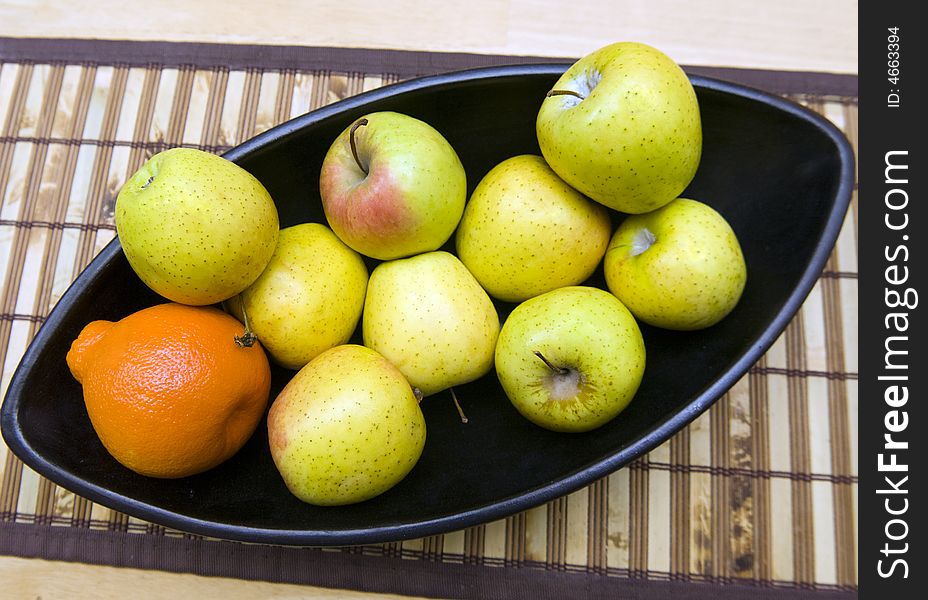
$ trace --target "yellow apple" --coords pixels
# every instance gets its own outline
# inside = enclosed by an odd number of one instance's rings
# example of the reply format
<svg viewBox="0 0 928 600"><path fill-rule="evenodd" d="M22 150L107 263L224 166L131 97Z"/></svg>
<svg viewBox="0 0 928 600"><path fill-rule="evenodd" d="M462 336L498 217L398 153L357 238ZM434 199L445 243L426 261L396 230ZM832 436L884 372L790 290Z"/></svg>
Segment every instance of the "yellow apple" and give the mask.
<svg viewBox="0 0 928 600"><path fill-rule="evenodd" d="M454 150L441 133L428 124L411 116L391 111L370 113L355 121L335 139L324 159L320 175L320 194L327 220L334 231L349 246L362 254L381 260L395 259L438 249L450 238L461 217L466 198L466 175L462 164Z"/></svg>
<svg viewBox="0 0 928 600"><path fill-rule="evenodd" d="M492 370L494 349L500 326L496 309L488 295L458 258L444 251L436 251L398 260L380 263L371 274L362 322L364 344L380 353L394 364L424 397L448 388L475 380Z"/></svg>
<svg viewBox="0 0 928 600"><path fill-rule="evenodd" d="M567 70L544 99L537 116L536 133L542 154L555 172L571 185L592 199L616 210L627 213L641 213L656 209L679 196L694 177L701 157L702 145L701 119L696 93L686 74L668 55L648 45L634 42L618 42L599 49L581 58Z"/></svg>
<svg viewBox="0 0 928 600"><path fill-rule="evenodd" d="M640 330L632 315L615 296L596 287L569 286L548 292L520 303L510 314L501 330L495 354L496 371L504 391L515 408L524 416L541 427L560 432L585 432L604 425L623 411L639 389L645 366L645 346Z"/></svg>
<svg viewBox="0 0 928 600"><path fill-rule="evenodd" d="M341 505L361 502L383 493L401 481L416 464L424 448L426 424L412 388L395 366L371 349L355 345L341 345L324 352L299 370L274 401L268 414L268 433L271 456L288 489L302 501L316 505Z"/></svg>
<svg viewBox="0 0 928 600"><path fill-rule="evenodd" d="M298 369L325 350L347 342L356 328L362 312L368 278L367 269L360 255L346 246L327 226L317 223L305 223L281 229L276 249L267 267L252 285L245 289L236 300L228 303L231 311L248 325L275 362L287 368Z"/></svg>
<svg viewBox="0 0 928 600"><path fill-rule="evenodd" d="M169 300L190 305L209 305L231 298L253 282L266 266L275 248L279 228L276 206L263 185L245 169L217 155L190 148L174 148L154 155L125 182L118 195L115 208L115 220L118 237L130 265L146 285Z"/></svg>
<svg viewBox="0 0 928 600"><path fill-rule="evenodd" d="M746 264L736 235L724 217L708 205L691 199L680 198L653 212L630 216L619 225L610 243L604 262L604 268L607 286L641 321L659 327L676 330L695 330L711 326L729 314L739 300L746 283Z"/></svg>
<svg viewBox="0 0 928 600"><path fill-rule="evenodd" d="M457 255L490 295L503 301L518 302L559 287L580 284L592 274L604 255L611 233L611 224L607 209L585 197L567 184L547 165L540 155L520 155L506 160L494 167L478 184L465 208L456 236Z"/></svg>

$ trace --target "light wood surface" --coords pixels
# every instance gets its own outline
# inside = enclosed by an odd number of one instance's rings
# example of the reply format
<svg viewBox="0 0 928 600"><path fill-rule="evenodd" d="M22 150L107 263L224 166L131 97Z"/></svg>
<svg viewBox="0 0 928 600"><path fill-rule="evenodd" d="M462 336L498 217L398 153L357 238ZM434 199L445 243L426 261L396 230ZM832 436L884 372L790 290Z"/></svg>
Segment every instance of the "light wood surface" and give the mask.
<svg viewBox="0 0 928 600"><path fill-rule="evenodd" d="M77 5L63 0L0 0L0 36L196 41L361 47L547 56L579 56L611 41L636 40L654 44L683 64L857 73L857 0L782 0L758 2L735 0L637 0L633 1L481 0L430 2L423 0L352 0L233 2L229 0L97 0ZM94 566L0 556L0 578L3 598L221 598L228 600L251 598L388 598L393 597L300 586Z"/></svg>
<svg viewBox="0 0 928 600"><path fill-rule="evenodd" d="M636 40L657 46L681 63L695 65L730 66L857 73L857 0L712 0L697 2L690 0L451 0L432 2L424 0L318 0L311 2L272 0L244 2L237 0L96 0L78 5L64 0L0 0L0 35L24 37L66 37L337 46L553 56L579 56L615 40Z"/></svg>
<svg viewBox="0 0 928 600"><path fill-rule="evenodd" d="M199 576L124 568L82 565L63 562L7 557L0 559L0 597L10 600L40 599L44 600L67 599L119 600L126 599L138 600L222 598L226 600L253 599L371 600L396 600L413 598L386 594L375 594L346 590L334 590L317 587Z"/></svg>

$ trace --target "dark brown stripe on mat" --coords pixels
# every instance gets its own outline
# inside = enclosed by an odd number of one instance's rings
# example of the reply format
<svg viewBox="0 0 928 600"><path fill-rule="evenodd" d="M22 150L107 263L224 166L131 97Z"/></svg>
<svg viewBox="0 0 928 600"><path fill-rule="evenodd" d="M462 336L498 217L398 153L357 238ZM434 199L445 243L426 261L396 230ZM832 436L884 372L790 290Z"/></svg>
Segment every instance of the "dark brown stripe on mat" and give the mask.
<svg viewBox="0 0 928 600"><path fill-rule="evenodd" d="M36 193L38 201L32 217L47 216L53 222L63 222L68 208L67 197L71 189L77 161L78 146L56 146L50 147L50 155L42 170L44 176L55 175L53 194L44 197L38 189ZM45 238L43 268L40 275L39 289L32 312L39 315L46 315L51 309L55 273L62 239L63 228L51 228ZM75 106L67 106L59 91L52 114L71 115L67 133L69 137L79 135L86 123L96 67L81 69L79 82L74 97ZM39 484L36 512L44 517L52 517L57 511L57 485L41 477ZM38 322L31 322L29 337L34 336L38 328ZM54 117L49 129L53 127Z"/></svg>
<svg viewBox="0 0 928 600"><path fill-rule="evenodd" d="M18 71L8 112L8 116L3 128L3 135L11 137L19 132L34 68L30 65L25 65ZM19 280L12 280L18 276L20 269L16 268L15 256L17 245L16 241L20 236L16 233L11 251L10 262L2 289L4 294L0 298L0 313L14 313ZM15 148L13 144L5 143L0 146L0 192L8 189L11 173L13 155ZM5 364L10 338L11 324L7 322L0 322L0 365ZM0 508L7 509L9 501L5 493L0 502ZM6 196L0 196L0 209L7 200ZM21 220L22 210L16 220Z"/></svg>
<svg viewBox="0 0 928 600"><path fill-rule="evenodd" d="M16 320L27 321L37 323L41 323L45 321L45 317L39 315L10 313L0 313L0 321L18 321Z"/></svg>
<svg viewBox="0 0 928 600"><path fill-rule="evenodd" d="M150 156L161 150L165 150L173 146L164 140L142 141L86 138L78 137L68 139L51 136L42 138L35 136L0 136L0 144L30 143L35 144L41 143L71 146L93 146L101 148L110 148L121 147L142 150L145 156ZM231 144L226 142L218 143L206 143L194 144L177 142L176 146L193 147L215 153L222 153L232 148ZM843 277L850 277L851 275L839 275ZM829 276L839 276L835 273ZM856 277L856 273L851 276Z"/></svg>
<svg viewBox="0 0 928 600"><path fill-rule="evenodd" d="M855 491L849 482L842 482L832 486L834 518L834 545L836 550L834 559L836 580L839 585L856 584L857 574L854 498ZM828 379L827 391L831 458L831 469L834 474L841 476L851 475L853 462L851 455L851 435L848 410L847 382ZM823 279L820 283L822 292L826 354L826 364L829 371L845 371L845 335L842 317L841 294L842 281L835 279ZM825 268L834 271L839 268L837 248L832 251ZM824 115L824 105L819 99L811 103L811 108ZM857 124L855 119L850 128Z"/></svg>
<svg viewBox="0 0 928 600"><path fill-rule="evenodd" d="M648 572L648 529L649 521L648 509L649 475L648 466L649 456L645 455L629 464L634 468L630 469L629 478L629 551L628 561L629 569L629 576L634 579L646 577Z"/></svg>
<svg viewBox="0 0 928 600"><path fill-rule="evenodd" d="M183 66L178 70L177 82L174 88L174 94L172 102L172 106L167 129L164 136L165 143L169 146L178 146L182 141L188 115L195 73L195 69L189 66Z"/></svg>
<svg viewBox="0 0 928 600"><path fill-rule="evenodd" d="M293 70L289 69L281 72L278 84L273 119L273 123L281 123L290 119L293 94L295 85L295 74Z"/></svg>
<svg viewBox="0 0 928 600"><path fill-rule="evenodd" d="M538 57L373 49L179 42L157 42L32 38L0 38L0 60L43 63L63 62L111 65L179 67L186 64L200 68L226 67L230 69L258 68L276 70L356 72L393 74L402 78L427 75L468 68L511 64L572 62L576 57ZM685 66L688 73L728 80L778 93L799 93L855 98L858 94L858 79L856 75L796 71L776 71L698 66Z"/></svg>
<svg viewBox="0 0 928 600"><path fill-rule="evenodd" d="M676 579L687 580L690 570L690 546L691 542L690 527L690 503L691 499L690 474L682 469L672 469L671 474L671 497L670 501L671 509L670 532L671 538L674 542L671 546L670 566L671 578ZM670 456L672 464L686 468L690 466L690 428L684 428L670 439Z"/></svg>
<svg viewBox="0 0 928 600"><path fill-rule="evenodd" d="M90 231L94 232L101 229L115 230L115 226L107 223L96 224L76 223L57 221L34 220L28 221L23 221L11 219L0 219L0 226L8 226L25 229L38 228L44 228L52 230L57 230L74 229L84 231Z"/></svg>
<svg viewBox="0 0 928 600"><path fill-rule="evenodd" d="M859 478L855 475L844 475L821 473L782 471L754 468L727 467L718 465L691 465L661 462L652 460L647 462L636 461L624 467L630 471L641 470L660 470L681 473L706 473L713 476L730 477L750 477L758 479L766 479L779 478L797 481L819 481L844 484L859 483Z"/></svg>
<svg viewBox="0 0 928 600"><path fill-rule="evenodd" d="M851 585L857 582L855 546L857 542L854 532L854 490L848 482L833 486L837 583ZM839 475L851 475L852 469L850 423L849 425L847 388L845 382L828 380L829 420L830 424L832 472ZM822 282L828 369L844 370L844 339L839 281L826 280ZM833 253L828 264L837 262Z"/></svg>
<svg viewBox="0 0 928 600"><path fill-rule="evenodd" d="M201 146L215 146L218 142L221 123L221 116L226 93L229 71L225 68L215 68L210 73L209 78L207 104L200 136Z"/></svg>
<svg viewBox="0 0 928 600"><path fill-rule="evenodd" d="M566 549L568 534L567 520L568 498L564 496L547 502L547 515L548 519L547 530L547 541L546 566L551 569L558 570L564 570L566 563Z"/></svg>
<svg viewBox="0 0 928 600"><path fill-rule="evenodd" d="M857 243L858 239L858 187L859 181L858 174L859 170L858 151L858 106L855 104L847 104L842 107L845 124L843 130L847 137L852 147L855 157L855 184L852 194L850 212L853 217L853 226L855 245L855 256L859 256Z"/></svg>
<svg viewBox="0 0 928 600"><path fill-rule="evenodd" d="M423 558L428 560L435 561L441 560L443 552L443 535L435 535L422 538L423 550ZM356 550L361 551L360 546Z"/></svg>
<svg viewBox="0 0 928 600"><path fill-rule="evenodd" d="M255 129L262 77L262 72L254 69L248 69L245 75L244 89L238 121L238 128L236 134L235 144L239 144L250 138L254 135Z"/></svg>
<svg viewBox="0 0 928 600"><path fill-rule="evenodd" d="M314 80L310 99L309 110L315 110L325 105L328 99L329 81L329 72L317 72L313 74Z"/></svg>
<svg viewBox="0 0 928 600"><path fill-rule="evenodd" d="M784 375L791 378L804 379L811 377L823 377L830 380L858 380L858 374L853 372L831 371L821 371L797 368L795 367L780 368L772 367L762 367L756 365L749 370L750 374L765 375L775 374L778 375Z"/></svg>
<svg viewBox="0 0 928 600"><path fill-rule="evenodd" d="M467 529L464 536L464 549L463 562L469 564L481 564L483 559L484 551L485 525L481 524Z"/></svg>
<svg viewBox="0 0 928 600"><path fill-rule="evenodd" d="M505 527L505 549L504 560L506 566L521 566L525 560L525 550L523 542L525 538L526 524L526 516L524 512L521 512L506 518Z"/></svg>
<svg viewBox="0 0 928 600"><path fill-rule="evenodd" d="M607 558L608 512L608 477L596 481L588 487L587 559L586 563L589 570L596 573L605 573L608 565Z"/></svg>
<svg viewBox="0 0 928 600"><path fill-rule="evenodd" d="M755 506L754 477L747 473L737 473L729 479L729 508L730 518L728 538L729 539L730 563L726 568L736 578L749 579L753 578L754 548L754 539L756 534L753 527ZM751 410L749 391L749 381L741 380L735 387L739 392L730 395L729 468L734 471L751 470L754 463L753 429L754 419Z"/></svg>
<svg viewBox="0 0 928 600"><path fill-rule="evenodd" d="M791 498L794 530L805 534L793 536L793 551L794 579L801 585L811 585L815 579L814 531L811 481L792 480L791 484L792 492ZM806 380L799 378L788 378L788 400L790 419L791 472L809 472L811 460L810 451L808 411L808 392ZM804 315L800 309L785 330L787 368L801 370L805 369L806 363L804 325Z"/></svg>
<svg viewBox="0 0 928 600"><path fill-rule="evenodd" d="M712 511L710 536L713 560L709 574L716 578L725 578L731 571L731 480L727 477L713 477L711 503ZM710 407L711 464L715 469L730 470L730 391Z"/></svg>
<svg viewBox="0 0 928 600"><path fill-rule="evenodd" d="M17 77L13 89L6 119L0 132L0 172L0 190L6 190L9 182L10 171L14 149L13 145L17 142L14 135L18 134L22 112L25 108L25 100L27 95L33 67L25 64L17 73ZM5 200L4 196L0 195L0 207Z"/></svg>
<svg viewBox="0 0 928 600"><path fill-rule="evenodd" d="M759 581L772 580L773 574L772 523L770 501L770 478L754 478L752 480L753 514L753 577ZM766 379L760 375L767 366L766 354L757 362L758 372L749 371L748 380L750 388L752 427L752 444L753 468L765 472L770 470L770 448L769 421L767 409L769 401L769 397Z"/></svg>
<svg viewBox="0 0 928 600"><path fill-rule="evenodd" d="M47 163L49 144L32 144L25 185L21 193L21 203L17 219L27 221L37 217L37 212L41 212L40 204L42 199L40 193L44 168ZM38 137L48 137L52 130L64 74L64 67L60 65L50 68L44 86L40 108L35 126ZM9 268L3 286L4 291L19 290L32 234L32 229L13 229ZM7 469L10 483L16 481L16 489L4 490L4 510L8 501L12 507L18 504L23 466L21 462L7 462ZM41 481L38 490L37 507L40 517L48 515L49 497L53 495L54 485L49 482ZM12 322L3 321L0 326L4 330L0 340L3 349L0 353L0 365L5 359ZM4 296L0 310L5 313L14 313L18 294L9 293ZM38 322L29 321L29 339L33 337L38 327ZM35 304L31 312L35 314ZM17 123L21 128L24 123Z"/></svg>
<svg viewBox="0 0 928 600"><path fill-rule="evenodd" d="M855 591L826 587L807 589L792 587L760 587L741 583L723 586L706 583L626 579L531 568L513 569L431 561L399 561L360 553L330 552L307 548L275 547L198 539L147 536L43 525L8 524L0 528L0 553L30 557L147 569L157 569L208 576L223 576L251 580L266 580L373 592L447 598L479 598L487 600L531 597L541 600L571 598L630 600L664 599L689 600L712 597L720 600L750 598L757 600L836 598L858 598Z"/></svg>
<svg viewBox="0 0 928 600"><path fill-rule="evenodd" d="M115 186L122 182L115 182L108 187L108 178L113 151L113 146L104 145L96 149L82 222L87 228L81 230L72 273L72 280L79 274L92 259L95 252L95 241L98 228L112 227L112 223L101 222L100 215L103 200L108 192L115 193ZM128 68L122 68L114 68L110 76L107 99L99 135L101 141L114 141L128 77Z"/></svg>

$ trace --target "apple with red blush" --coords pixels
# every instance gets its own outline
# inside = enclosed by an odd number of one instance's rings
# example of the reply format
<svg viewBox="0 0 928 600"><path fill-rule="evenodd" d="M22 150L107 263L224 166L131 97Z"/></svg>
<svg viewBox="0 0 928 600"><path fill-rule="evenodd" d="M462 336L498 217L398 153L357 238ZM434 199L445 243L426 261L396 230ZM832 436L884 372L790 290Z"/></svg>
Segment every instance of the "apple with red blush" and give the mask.
<svg viewBox="0 0 928 600"><path fill-rule="evenodd" d="M457 154L443 135L430 125L411 116L395 112L383 111L365 115L347 126L335 140L324 158L320 175L320 194L324 211L330 227L344 243L359 253L378 260L390 260L436 250L451 237L462 215L467 195L465 170Z"/></svg>

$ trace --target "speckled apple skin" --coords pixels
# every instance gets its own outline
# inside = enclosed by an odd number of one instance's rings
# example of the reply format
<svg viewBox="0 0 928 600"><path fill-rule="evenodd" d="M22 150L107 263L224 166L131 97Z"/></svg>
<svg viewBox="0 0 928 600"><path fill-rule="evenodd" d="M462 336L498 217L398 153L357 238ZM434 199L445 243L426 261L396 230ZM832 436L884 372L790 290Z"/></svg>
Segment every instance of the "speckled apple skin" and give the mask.
<svg viewBox="0 0 928 600"><path fill-rule="evenodd" d="M451 387L475 380L492 370L494 350L500 326L498 314L489 296L458 258L443 250L379 264L371 274L362 320L363 344L376 350L397 366L413 386L427 396Z"/></svg>
<svg viewBox="0 0 928 600"><path fill-rule="evenodd" d="M206 305L216 303L236 295L255 280L269 261L276 245L279 225L276 207L269 193L257 179L241 167L216 155L190 148L173 148L154 155L128 179L118 194L115 207L115 223L120 242L130 265L146 285L161 295L176 302L192 305Z"/></svg>
<svg viewBox="0 0 928 600"><path fill-rule="evenodd" d="M570 286L548 292L521 303L510 313L501 330L495 354L496 372L505 393L517 411L536 424L550 430L575 433L593 430L612 420L628 406L639 388L645 370L646 354L643 338L634 317L615 296L598 288L583 286ZM578 369L583 383L582 392L570 400L552 400L545 392L544 379L550 375L551 369L536 355L536 350L555 366Z"/></svg>
<svg viewBox="0 0 928 600"><path fill-rule="evenodd" d="M552 89L584 91L585 100L564 94L545 98L537 115L536 130L542 154L555 172L571 185L589 197L613 209L627 213L649 212L677 198L694 177L701 157L702 135L699 107L694 89L683 70L667 55L645 44L620 42L602 48L580 59L565 72Z"/></svg>
<svg viewBox="0 0 928 600"><path fill-rule="evenodd" d="M488 172L471 195L456 233L456 254L491 296L509 302L518 302L556 288L581 283L593 273L605 253L611 234L611 224L607 209L583 196L554 173L540 155L520 155L503 161Z"/></svg>
<svg viewBox="0 0 928 600"><path fill-rule="evenodd" d="M694 330L709 327L727 316L739 301L746 283L746 264L736 235L724 217L708 205L691 199L680 198L651 213L629 217L619 225L611 241L604 260L604 271L608 288L642 321L658 327L676 330ZM655 240L648 250L633 256L631 250L635 236L645 226L654 236Z"/></svg>
<svg viewBox="0 0 928 600"><path fill-rule="evenodd" d="M368 272L361 256L346 245L326 226L318 223L305 223L281 229L276 249L266 268L254 283L243 291L239 297L247 314L250 327L275 362L289 369L299 369L326 349L348 342L359 322L363 308L368 278ZM243 321L244 316L236 302L229 302L234 313Z"/></svg>
<svg viewBox="0 0 928 600"><path fill-rule="evenodd" d="M387 360L372 350L358 345L342 345L325 351L301 369L284 388L272 404L267 421L271 456L289 490L304 502L316 505L341 505L361 502L385 492L404 478L417 462L423 450L426 436L426 424L412 389L399 371Z"/></svg>
<svg viewBox="0 0 928 600"><path fill-rule="evenodd" d="M320 176L320 193L325 215L334 232L349 246L364 255L381 260L390 260L438 249L451 237L464 209L467 191L465 170L455 151L443 136L427 123L404 114L386 111L364 115L369 124L356 129L355 138L358 155L367 173L357 164L350 147L350 125L337 137L324 158Z"/></svg>

